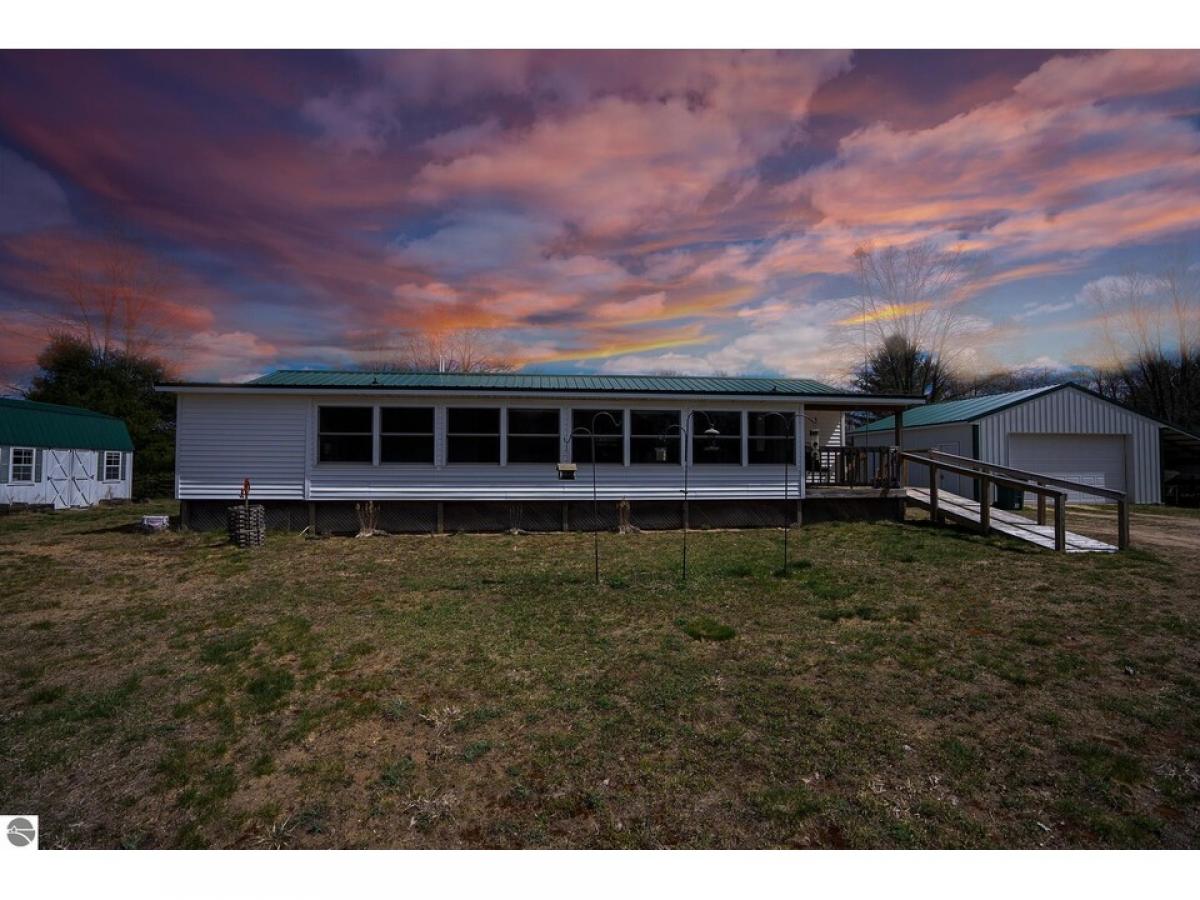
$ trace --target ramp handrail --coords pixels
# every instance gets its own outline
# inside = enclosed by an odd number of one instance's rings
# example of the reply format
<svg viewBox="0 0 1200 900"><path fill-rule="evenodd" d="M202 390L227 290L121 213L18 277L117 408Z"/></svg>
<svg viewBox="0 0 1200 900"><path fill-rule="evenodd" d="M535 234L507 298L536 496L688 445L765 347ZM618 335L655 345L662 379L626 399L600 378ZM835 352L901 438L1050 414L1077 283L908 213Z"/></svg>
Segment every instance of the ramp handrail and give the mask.
<svg viewBox="0 0 1200 900"><path fill-rule="evenodd" d="M1037 484L1064 488L1080 493L1085 493L1118 501L1118 547L1123 550L1129 547L1129 505L1126 491L1089 485L1061 478L982 461L933 449L927 451L930 456L954 461L959 464L994 473L1030 480ZM1039 493L1038 506L1038 525L1045 524L1045 502L1043 496Z"/></svg>
<svg viewBox="0 0 1200 900"><path fill-rule="evenodd" d="M991 488L994 483L1038 494L1040 509L1044 510L1044 498L1048 496L1054 499L1054 513L1055 551L1066 552L1065 491L1041 485L1021 478L999 475L951 462L943 462L913 451L902 451L899 455L901 460L928 466L930 471L929 488L930 514L936 521L939 511L937 475L940 470L972 478L980 484L980 529L985 534L990 530Z"/></svg>

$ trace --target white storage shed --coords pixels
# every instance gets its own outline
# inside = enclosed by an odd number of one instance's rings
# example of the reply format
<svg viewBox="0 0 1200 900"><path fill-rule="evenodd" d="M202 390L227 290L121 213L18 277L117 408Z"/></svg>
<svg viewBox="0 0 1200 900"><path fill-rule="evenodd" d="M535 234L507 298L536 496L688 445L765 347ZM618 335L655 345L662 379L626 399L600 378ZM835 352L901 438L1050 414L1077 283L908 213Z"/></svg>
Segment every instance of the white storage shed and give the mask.
<svg viewBox="0 0 1200 900"><path fill-rule="evenodd" d="M58 509L92 506L101 501L126 500L131 498L133 445L123 420L76 407L14 399L0 398L0 506L51 506Z"/></svg>

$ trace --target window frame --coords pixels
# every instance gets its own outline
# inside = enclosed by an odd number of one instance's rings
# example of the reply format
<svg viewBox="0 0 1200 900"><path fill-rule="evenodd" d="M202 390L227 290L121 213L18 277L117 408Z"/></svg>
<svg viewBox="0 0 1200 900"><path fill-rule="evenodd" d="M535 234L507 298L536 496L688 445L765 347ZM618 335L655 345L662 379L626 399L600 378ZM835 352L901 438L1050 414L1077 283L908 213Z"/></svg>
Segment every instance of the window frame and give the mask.
<svg viewBox="0 0 1200 900"><path fill-rule="evenodd" d="M316 454L315 464L321 466L344 465L355 466L374 465L378 462L377 442L379 419L378 408L375 404L357 403L344 403L328 404L318 403L315 410ZM369 437L371 447L370 458L365 460L330 460L322 459L321 444L323 435L338 436ZM366 432L321 431L321 413L323 409L364 409L370 412L371 421L370 430Z"/></svg>
<svg viewBox="0 0 1200 900"><path fill-rule="evenodd" d="M570 461L576 464L591 465L591 435L575 435L576 426L590 428L598 413L607 412L618 422L619 431L614 434L595 435L598 448L605 441L618 444L620 451L618 460L598 461L594 464L601 466L628 466L628 410L624 408L607 406L603 407L570 407ZM576 458L576 439L583 441L587 448L588 459ZM589 413L586 425L575 426L575 412Z"/></svg>
<svg viewBox="0 0 1200 900"><path fill-rule="evenodd" d="M679 466L683 464L684 450L684 435L682 427L684 410L676 408L630 408L629 413L629 464L640 466ZM675 422L668 426L668 431L651 434L635 431L634 420L640 414L671 414L675 414ZM642 461L635 458L634 448L636 441L657 440L666 437L669 458L665 460ZM673 460L669 459L672 442L674 443L677 458Z"/></svg>
<svg viewBox="0 0 1200 900"><path fill-rule="evenodd" d="M508 465L525 466L542 466L556 464L562 460L562 408L555 406L543 407L509 406L505 408L503 436L504 463ZM513 461L512 442L515 437L518 441L525 439L553 440L555 451L550 459L529 461ZM554 432L514 432L512 428L513 412L520 414L529 412L553 415L556 421L556 426Z"/></svg>
<svg viewBox="0 0 1200 900"><path fill-rule="evenodd" d="M505 430L505 420L504 407L471 405L473 406L450 406L446 408L445 425L445 465L450 466L499 466L503 461L505 446L504 436ZM457 461L452 459L452 441L454 437L496 438L496 460L481 461L477 460ZM451 419L454 412L466 410L496 412L496 432L456 432L451 430Z"/></svg>
<svg viewBox="0 0 1200 900"><path fill-rule="evenodd" d="M15 446L10 447L9 460L8 483L26 485L35 483L34 479L36 472L36 448L30 447L20 447ZM29 452L29 464L19 463L23 466L28 465L30 476L26 479L17 478L15 473L18 465L16 458L17 452Z"/></svg>
<svg viewBox="0 0 1200 900"><path fill-rule="evenodd" d="M375 433L373 438L378 449L376 459L379 466L431 467L436 465L437 447L437 410L436 406L415 405L407 404L380 404L374 416ZM384 460L384 437L429 437L430 447L428 459L419 461L405 460ZM430 430L426 432L384 431L384 413L393 409L428 411L430 416Z"/></svg>
<svg viewBox="0 0 1200 900"><path fill-rule="evenodd" d="M103 451L101 480L106 483L113 483L122 481L121 475L122 451L108 450ZM116 477L109 477L109 471L110 465L109 461L110 455L115 455L116 460L115 465L116 473Z"/></svg>
<svg viewBox="0 0 1200 900"><path fill-rule="evenodd" d="M786 460L787 465L795 465L797 456L796 449L795 416L791 427L793 434L787 434L787 423L783 425L785 433L778 435L763 434L759 435L753 434L755 416L761 417L763 421L775 422L779 421L773 411L749 410L747 414L746 429L746 465L751 466L782 466ZM784 459L764 460L754 458L754 444L757 440L767 442L761 449L765 451L769 445L784 446ZM789 413L780 411L786 420ZM789 440L791 445L789 450Z"/></svg>

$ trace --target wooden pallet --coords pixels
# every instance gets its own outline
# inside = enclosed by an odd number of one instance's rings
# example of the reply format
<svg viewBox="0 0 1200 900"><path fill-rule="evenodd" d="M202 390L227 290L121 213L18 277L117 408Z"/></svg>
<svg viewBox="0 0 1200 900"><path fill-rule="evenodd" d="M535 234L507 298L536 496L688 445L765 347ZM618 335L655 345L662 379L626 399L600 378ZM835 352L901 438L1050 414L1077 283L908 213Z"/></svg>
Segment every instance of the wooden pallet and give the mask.
<svg viewBox="0 0 1200 900"><path fill-rule="evenodd" d="M1006 535L1051 550L1055 548L1053 525L1039 525L1032 520L1013 512L998 509L993 506L990 510L990 529ZM938 496L938 511L941 516L978 528L980 524L980 503L939 489ZM1068 531L1066 535L1066 552L1073 553L1096 552L1116 552L1118 547ZM908 503L930 511L929 489L908 487L907 492Z"/></svg>

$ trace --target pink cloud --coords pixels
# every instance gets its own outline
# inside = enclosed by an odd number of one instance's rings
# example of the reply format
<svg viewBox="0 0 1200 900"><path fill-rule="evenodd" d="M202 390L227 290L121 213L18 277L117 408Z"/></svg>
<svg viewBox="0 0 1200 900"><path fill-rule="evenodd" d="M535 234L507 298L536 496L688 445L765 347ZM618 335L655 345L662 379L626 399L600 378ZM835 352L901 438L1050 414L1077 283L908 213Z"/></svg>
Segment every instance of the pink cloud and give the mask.
<svg viewBox="0 0 1200 900"><path fill-rule="evenodd" d="M592 309L592 314L596 319L611 321L635 321L659 318L666 308L666 294L662 292L640 296L628 301L611 301L598 304Z"/></svg>

